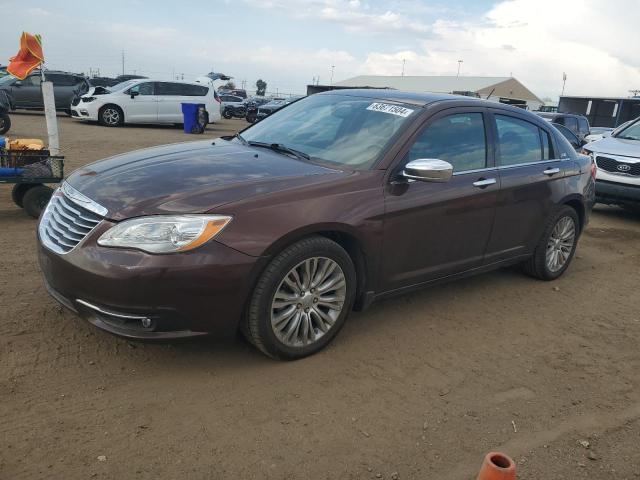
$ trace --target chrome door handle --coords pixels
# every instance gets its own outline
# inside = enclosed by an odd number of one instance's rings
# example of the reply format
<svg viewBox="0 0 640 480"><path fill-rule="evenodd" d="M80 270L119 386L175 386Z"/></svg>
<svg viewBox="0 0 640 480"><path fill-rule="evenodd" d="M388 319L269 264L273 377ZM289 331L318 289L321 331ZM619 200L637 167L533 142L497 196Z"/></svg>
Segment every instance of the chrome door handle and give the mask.
<svg viewBox="0 0 640 480"><path fill-rule="evenodd" d="M496 184L496 179L494 178L491 178L487 179L482 179L472 183L475 187L482 188L486 187L490 185Z"/></svg>
<svg viewBox="0 0 640 480"><path fill-rule="evenodd" d="M543 171L543 175L544 174L548 176L552 176L560 172L560 169L556 167L557 168L550 168Z"/></svg>

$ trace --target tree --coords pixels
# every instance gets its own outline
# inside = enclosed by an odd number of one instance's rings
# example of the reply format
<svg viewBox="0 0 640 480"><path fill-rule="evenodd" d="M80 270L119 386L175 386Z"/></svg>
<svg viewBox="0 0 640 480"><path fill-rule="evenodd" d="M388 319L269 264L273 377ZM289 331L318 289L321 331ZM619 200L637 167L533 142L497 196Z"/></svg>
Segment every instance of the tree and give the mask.
<svg viewBox="0 0 640 480"><path fill-rule="evenodd" d="M266 82L261 79L258 79L256 83L256 95L259 96L264 96L266 92L267 84Z"/></svg>
<svg viewBox="0 0 640 480"><path fill-rule="evenodd" d="M228 90L232 90L236 88L235 83L231 80L229 80L224 86L223 88Z"/></svg>

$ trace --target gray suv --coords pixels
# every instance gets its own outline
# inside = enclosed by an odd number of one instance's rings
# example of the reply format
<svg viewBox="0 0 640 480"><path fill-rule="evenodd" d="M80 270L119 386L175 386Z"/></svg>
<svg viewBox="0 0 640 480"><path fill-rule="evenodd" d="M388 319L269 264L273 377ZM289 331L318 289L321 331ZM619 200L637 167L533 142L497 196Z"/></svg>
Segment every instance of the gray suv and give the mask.
<svg viewBox="0 0 640 480"><path fill-rule="evenodd" d="M0 78L0 90L3 90L10 94L14 101L15 108L34 109L44 109L41 87L41 72L35 71L22 81L10 75ZM52 71L45 71L45 78L53 83L56 109L70 113L70 108L73 98L77 95L81 95L87 92L90 86L88 80L82 75L64 72Z"/></svg>

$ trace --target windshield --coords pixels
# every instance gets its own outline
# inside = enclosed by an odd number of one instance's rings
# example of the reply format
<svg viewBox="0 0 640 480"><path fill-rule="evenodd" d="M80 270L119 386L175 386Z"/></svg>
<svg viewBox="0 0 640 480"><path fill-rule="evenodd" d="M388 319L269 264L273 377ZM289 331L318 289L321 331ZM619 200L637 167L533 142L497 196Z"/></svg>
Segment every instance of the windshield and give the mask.
<svg viewBox="0 0 640 480"><path fill-rule="evenodd" d="M640 118L635 121L628 126L620 130L615 132L614 136L619 139L640 140Z"/></svg>
<svg viewBox="0 0 640 480"><path fill-rule="evenodd" d="M283 108L243 132L242 135L246 141L270 144L279 144L306 154L312 158L356 169L368 169L375 163L395 135L409 119L417 114L417 107L402 104L379 102L374 99L343 95L333 95L321 94L308 97Z"/></svg>
<svg viewBox="0 0 640 480"><path fill-rule="evenodd" d="M107 88L110 92L114 92L122 90L138 82L138 80L128 80Z"/></svg>

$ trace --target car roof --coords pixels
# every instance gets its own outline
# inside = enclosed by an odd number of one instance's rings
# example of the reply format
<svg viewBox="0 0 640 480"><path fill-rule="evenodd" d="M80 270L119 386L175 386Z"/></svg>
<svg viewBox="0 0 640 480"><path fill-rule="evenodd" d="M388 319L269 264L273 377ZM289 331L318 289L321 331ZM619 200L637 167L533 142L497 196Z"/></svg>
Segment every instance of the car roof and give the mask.
<svg viewBox="0 0 640 480"><path fill-rule="evenodd" d="M188 81L176 80L157 79L153 78L138 78L134 79L125 80L119 83L130 82L136 82L140 83L147 82L159 82L166 83L185 84L190 85L203 86L209 88L212 86L202 83Z"/></svg>
<svg viewBox="0 0 640 480"><path fill-rule="evenodd" d="M538 115L544 118L554 119L560 117L574 117L579 118L577 117L587 118L583 115L579 114L566 113L552 112L534 112Z"/></svg>

